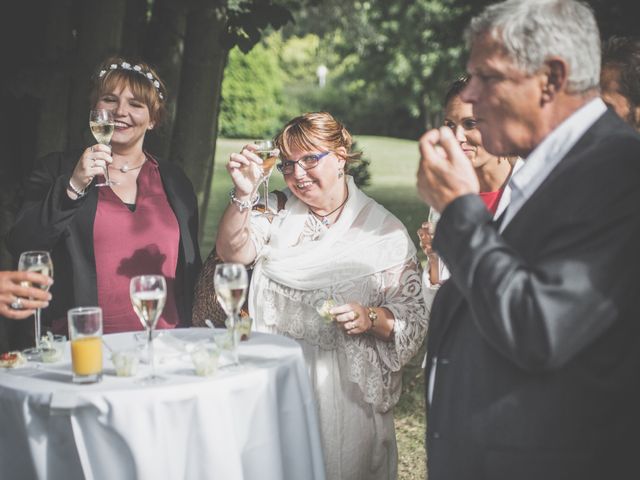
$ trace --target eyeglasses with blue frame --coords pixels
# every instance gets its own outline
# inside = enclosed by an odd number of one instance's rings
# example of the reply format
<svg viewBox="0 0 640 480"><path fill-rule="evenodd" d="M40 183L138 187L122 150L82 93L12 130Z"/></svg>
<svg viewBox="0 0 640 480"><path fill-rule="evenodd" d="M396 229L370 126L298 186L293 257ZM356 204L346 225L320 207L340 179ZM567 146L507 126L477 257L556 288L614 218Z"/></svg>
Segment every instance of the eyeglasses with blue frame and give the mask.
<svg viewBox="0 0 640 480"><path fill-rule="evenodd" d="M296 161L288 160L284 160L275 167L284 175L288 175L294 172L295 164L297 164L306 171L315 168L318 164L320 160L332 152L330 151L314 154L310 154L302 157Z"/></svg>

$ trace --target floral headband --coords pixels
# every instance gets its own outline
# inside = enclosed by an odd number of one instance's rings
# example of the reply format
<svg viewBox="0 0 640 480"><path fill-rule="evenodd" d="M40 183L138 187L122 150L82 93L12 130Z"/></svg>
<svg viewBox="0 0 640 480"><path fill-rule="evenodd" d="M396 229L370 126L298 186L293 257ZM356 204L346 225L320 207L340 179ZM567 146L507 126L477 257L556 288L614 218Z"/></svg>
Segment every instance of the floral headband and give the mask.
<svg viewBox="0 0 640 480"><path fill-rule="evenodd" d="M142 67L139 65L132 65L124 61L119 64L114 63L110 64L109 69L103 69L99 72L98 77L101 78L109 71L112 70L122 69L136 72L148 79L156 89L158 91L158 95L161 100L164 100L164 97L161 91L161 85L158 79L156 79L150 71L144 72Z"/></svg>

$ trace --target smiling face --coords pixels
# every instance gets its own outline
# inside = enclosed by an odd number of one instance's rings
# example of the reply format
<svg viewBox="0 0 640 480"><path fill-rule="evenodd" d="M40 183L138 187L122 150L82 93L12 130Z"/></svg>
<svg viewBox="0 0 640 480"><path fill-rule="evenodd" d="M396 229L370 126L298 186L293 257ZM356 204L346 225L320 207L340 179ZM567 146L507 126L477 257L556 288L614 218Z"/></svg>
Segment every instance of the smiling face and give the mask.
<svg viewBox="0 0 640 480"><path fill-rule="evenodd" d="M473 110L486 150L495 155L505 156L518 155L525 157L539 142L543 119L540 114L542 103L539 75L528 75L519 69L495 40L486 34L477 39L473 45L467 67L471 80L460 96L463 101L473 104Z"/></svg>
<svg viewBox="0 0 640 480"><path fill-rule="evenodd" d="M314 168L305 171L299 164L295 164L293 172L284 176L285 182L295 196L309 206L315 209L328 209L336 202L340 203L344 199L345 191L345 178L338 175L344 168L345 160L339 156L338 152L332 152L323 157ZM312 151L305 151L295 148L290 152L291 157L282 160L296 161L310 154L319 154L328 151L328 149L320 149Z"/></svg>
<svg viewBox="0 0 640 480"><path fill-rule="evenodd" d="M473 165L477 169L483 167L488 162L496 158L484 149L482 141L482 136L477 126L477 122L473 114L472 105L462 101L458 94L450 99L445 108L445 112L444 125L452 129L462 149Z"/></svg>
<svg viewBox="0 0 640 480"><path fill-rule="evenodd" d="M151 120L150 116L149 109L142 99L136 98L128 85L121 83L115 87L112 91L104 93L97 101L95 108L102 108L114 111L115 129L111 142L112 147L117 148L119 147L127 149L134 147L142 148L143 141L147 130L153 128L154 124Z"/></svg>

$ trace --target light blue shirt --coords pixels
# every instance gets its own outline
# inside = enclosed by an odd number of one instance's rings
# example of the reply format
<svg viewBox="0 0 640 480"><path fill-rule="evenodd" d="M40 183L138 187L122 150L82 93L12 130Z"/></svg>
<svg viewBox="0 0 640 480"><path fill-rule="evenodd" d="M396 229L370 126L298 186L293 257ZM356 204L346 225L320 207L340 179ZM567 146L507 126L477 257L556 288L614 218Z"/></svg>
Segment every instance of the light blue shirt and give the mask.
<svg viewBox="0 0 640 480"><path fill-rule="evenodd" d="M598 97L590 101L577 110L566 119L543 140L530 154L525 160L523 167L513 174L508 184L510 191L510 200L502 221L500 225L500 232L502 232L515 215L577 142L584 134L605 112L607 108L602 99Z"/></svg>

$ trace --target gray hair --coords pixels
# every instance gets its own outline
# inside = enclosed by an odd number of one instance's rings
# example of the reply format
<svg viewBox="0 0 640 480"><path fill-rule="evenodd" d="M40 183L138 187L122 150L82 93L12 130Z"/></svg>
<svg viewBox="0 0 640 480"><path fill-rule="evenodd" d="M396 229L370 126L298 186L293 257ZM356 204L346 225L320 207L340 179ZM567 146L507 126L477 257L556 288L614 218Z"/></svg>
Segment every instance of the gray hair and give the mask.
<svg viewBox="0 0 640 480"><path fill-rule="evenodd" d="M567 89L569 93L581 93L598 87L600 78L600 35L594 15L590 7L578 0L507 0L488 7L471 21L466 33L467 46L471 47L474 41L481 36L488 34L503 46L507 54L522 71L532 74L541 68L548 57L555 56L563 58L569 66Z"/></svg>

